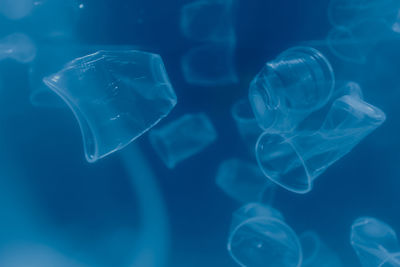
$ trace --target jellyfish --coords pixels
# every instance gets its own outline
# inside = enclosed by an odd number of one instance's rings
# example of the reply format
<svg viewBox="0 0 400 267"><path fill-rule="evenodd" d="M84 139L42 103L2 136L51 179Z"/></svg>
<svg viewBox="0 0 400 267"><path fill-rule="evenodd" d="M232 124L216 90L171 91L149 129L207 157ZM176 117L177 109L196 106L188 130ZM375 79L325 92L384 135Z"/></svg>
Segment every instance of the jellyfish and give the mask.
<svg viewBox="0 0 400 267"><path fill-rule="evenodd" d="M233 260L241 266L251 267L260 266L275 266L279 267L292 266L301 266L302 260L302 252L299 240L295 232L285 223L281 214L271 207L260 205L262 204L249 203L234 213L232 225L228 241L228 250Z"/></svg>
<svg viewBox="0 0 400 267"><path fill-rule="evenodd" d="M131 142L146 132L169 114L178 101L168 77L161 57L155 54L134 50L126 51L100 51L74 60L65 65L60 71L44 78L44 83L59 96L70 108L78 121L82 133L85 155L88 162L93 162L125 147Z"/></svg>
<svg viewBox="0 0 400 267"><path fill-rule="evenodd" d="M299 193L306 193L312 190L312 186L315 179L321 175L327 168L352 150L360 141L377 128L384 122L386 117L384 112L361 99L358 94L343 96L334 101L320 129L316 131L305 131L299 132L290 137L280 134L271 134L267 132L263 133L259 138L256 147L256 157L259 165L265 175L274 182L286 189L292 192Z"/></svg>
<svg viewBox="0 0 400 267"><path fill-rule="evenodd" d="M4 0L0 1L0 13L1 13L8 18L13 20L17 20L25 17L30 14L34 6L36 1L32 0Z"/></svg>
<svg viewBox="0 0 400 267"><path fill-rule="evenodd" d="M22 33L13 33L0 40L0 60L8 59L12 59L18 62L23 63L28 63L34 60L36 53L36 48L35 44L30 37Z"/></svg>
<svg viewBox="0 0 400 267"><path fill-rule="evenodd" d="M294 47L284 52L274 60L266 64L259 74L255 77L250 86L249 93L249 99L256 118L260 126L266 131L273 133L292 132L298 125L303 120L310 114L326 105L332 94L335 83L334 74L331 66L329 62L318 50L308 47Z"/></svg>
<svg viewBox="0 0 400 267"><path fill-rule="evenodd" d="M207 116L203 113L198 113L194 114L187 114L176 120L160 128L152 130L149 135L150 141L154 149L159 156L168 168L173 168L180 162L199 153L216 140L217 136L216 130Z"/></svg>

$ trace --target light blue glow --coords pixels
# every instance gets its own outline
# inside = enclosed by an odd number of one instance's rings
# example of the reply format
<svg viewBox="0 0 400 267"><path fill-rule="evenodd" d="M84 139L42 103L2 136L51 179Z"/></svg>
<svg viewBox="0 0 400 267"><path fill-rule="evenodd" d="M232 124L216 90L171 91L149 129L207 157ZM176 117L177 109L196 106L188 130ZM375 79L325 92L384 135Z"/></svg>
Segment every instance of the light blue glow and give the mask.
<svg viewBox="0 0 400 267"><path fill-rule="evenodd" d="M303 260L302 267L339 267L343 266L340 259L336 253L332 250L322 241L317 233L313 231L306 231L299 236L300 242L302 246L303 256Z"/></svg>
<svg viewBox="0 0 400 267"><path fill-rule="evenodd" d="M353 248L357 254L363 267L382 266L400 266L400 248L395 231L387 224L377 219L370 217L361 217L354 221L351 228L351 234L350 241Z"/></svg>
<svg viewBox="0 0 400 267"><path fill-rule="evenodd" d="M167 76L161 57L159 55L132 50L130 51L100 51L72 61L61 70L53 75L44 78L44 82L68 104L79 123L82 134L86 159L90 162L94 162L107 155L121 149L140 136L156 124L170 112L177 102L177 98Z"/></svg>
<svg viewBox="0 0 400 267"><path fill-rule="evenodd" d="M199 1L191 2L183 7L181 11L181 30L184 36L190 39L198 41L210 41L214 42L229 41L235 39L234 26L233 24L235 0L201 0Z"/></svg>
<svg viewBox="0 0 400 267"><path fill-rule="evenodd" d="M217 174L216 183L222 191L223 191L229 196L239 202L248 203L246 202L261 201L265 199L271 200L272 196L273 198L275 184L273 183L264 176L257 165L249 162L234 158L223 161L220 165Z"/></svg>
<svg viewBox="0 0 400 267"><path fill-rule="evenodd" d="M0 3L0 13L1 13L8 18L13 20L17 20L23 18L28 15L29 15L32 10L34 6L35 2L39 2L40 1L28 0L1 0Z"/></svg>
<svg viewBox="0 0 400 267"><path fill-rule="evenodd" d="M327 59L318 51L309 47L294 47L284 52L274 60L267 63L260 73L255 77L250 86L249 94L249 98L252 108L260 126L268 132L289 132L296 128L298 124L311 113L323 107L330 99L334 86L334 74L331 66Z"/></svg>
<svg viewBox="0 0 400 267"><path fill-rule="evenodd" d="M385 120L386 116L381 110L371 105L360 99L358 95L346 95L336 100L329 111L321 128L315 132L303 132L291 137L286 137L280 134L270 134L267 132L260 136L256 146L256 156L260 167L266 176L279 185L290 191L298 193L307 193L312 189L313 181L327 169L331 165L348 153L366 136L382 124Z"/></svg>
<svg viewBox="0 0 400 267"><path fill-rule="evenodd" d="M149 135L151 144L159 156L168 168L173 168L180 162L199 153L212 143L217 139L217 133L208 117L203 113L196 114L188 114L160 128L152 130Z"/></svg>
<svg viewBox="0 0 400 267"><path fill-rule="evenodd" d="M235 49L235 42L222 42L220 43L208 43L192 48L183 56L181 61L183 74L186 81L190 84L202 86L222 86L237 83L238 79L235 67L234 57Z"/></svg>
<svg viewBox="0 0 400 267"><path fill-rule="evenodd" d="M31 38L26 35L22 33L13 33L0 40L0 60L8 59L12 59L17 61L21 63L28 63L35 59L36 53L36 47L34 43Z"/></svg>
<svg viewBox="0 0 400 267"><path fill-rule="evenodd" d="M248 216L244 216L241 222L234 219L228 242L228 250L232 258L241 266L251 267L262 266L274 266L278 267L293 266L301 266L302 258L301 246L297 236L293 230L279 217L274 216L278 212L268 212L269 208L264 208L256 207L261 204L250 204L250 209L246 206L240 209L255 211L262 211L260 212L249 212Z"/></svg>

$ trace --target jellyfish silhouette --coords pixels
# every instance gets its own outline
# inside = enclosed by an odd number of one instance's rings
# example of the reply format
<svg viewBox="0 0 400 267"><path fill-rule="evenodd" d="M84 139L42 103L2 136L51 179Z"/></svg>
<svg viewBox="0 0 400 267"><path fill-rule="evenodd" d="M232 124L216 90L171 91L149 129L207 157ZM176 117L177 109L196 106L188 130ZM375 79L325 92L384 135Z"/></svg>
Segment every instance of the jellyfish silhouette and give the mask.
<svg viewBox="0 0 400 267"><path fill-rule="evenodd" d="M22 33L13 33L0 40L0 60L8 59L9 58L21 63L28 63L34 60L36 53L36 47L34 43L31 38L26 35Z"/></svg>

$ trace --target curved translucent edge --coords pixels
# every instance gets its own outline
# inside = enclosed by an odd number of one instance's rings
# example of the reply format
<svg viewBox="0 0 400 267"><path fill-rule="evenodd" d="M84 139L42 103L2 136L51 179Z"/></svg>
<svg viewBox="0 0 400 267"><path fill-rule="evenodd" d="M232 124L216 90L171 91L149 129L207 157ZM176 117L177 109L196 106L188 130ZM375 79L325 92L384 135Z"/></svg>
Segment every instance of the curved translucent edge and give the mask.
<svg viewBox="0 0 400 267"><path fill-rule="evenodd" d="M302 244L302 248L304 243L301 241L306 239L311 240L312 243L313 241L313 246L314 250L312 250L312 252L308 257L304 257L304 248L303 251L303 264L305 265L310 264L314 261L318 254L321 248L321 241L318 235L318 234L313 231L305 231L307 232L303 232L299 237L300 243Z"/></svg>
<svg viewBox="0 0 400 267"><path fill-rule="evenodd" d="M305 194L311 191L313 186L313 183L308 169L303 159L297 150L292 144L291 142L287 142L286 138L278 134L271 134L267 132L264 132L258 139L255 148L256 159L259 166L263 174L274 183L287 190L291 192L297 193L300 194ZM288 184L279 182L272 177L270 175L265 169L259 155L260 155L259 151L260 143L261 143L263 138L268 135L270 135L279 136L285 143L290 145L290 146L296 154L299 159L306 174L307 178L307 187L303 188L296 188L295 186Z"/></svg>
<svg viewBox="0 0 400 267"><path fill-rule="evenodd" d="M171 158L168 152L168 148L166 144L163 140L161 133L160 135L160 130L152 130L149 135L149 140L152 146L156 153L161 159L164 163L169 169L173 169L176 166L177 162Z"/></svg>
<svg viewBox="0 0 400 267"><path fill-rule="evenodd" d="M243 123L253 123L253 122L257 123L257 121L252 110L251 104L249 103L247 99L244 98L237 101L232 105L231 110L231 114L234 120ZM242 114L241 110L243 110L243 107L248 105L249 111L253 116L248 116L248 117L240 115Z"/></svg>
<svg viewBox="0 0 400 267"><path fill-rule="evenodd" d="M40 88L35 90L31 90L30 97L29 95L30 102L34 107L45 108L63 108L66 106L65 105L62 101L62 100L56 98L57 96L56 94L52 95L51 91L47 91L42 88Z"/></svg>
<svg viewBox="0 0 400 267"><path fill-rule="evenodd" d="M295 240L296 245L299 249L299 257L297 265L294 267L300 267L302 263L303 259L303 255L300 242L295 232L287 224L280 220L275 218L271 218L265 217L259 216L261 217L256 217L250 218L237 225L231 232L228 239L227 248L228 251L233 260L238 264L243 267L247 266L241 262L235 255L232 251L232 247L231 246L234 236L239 229L243 226L249 223L258 222L271 221L279 224L292 236L297 238L293 239Z"/></svg>

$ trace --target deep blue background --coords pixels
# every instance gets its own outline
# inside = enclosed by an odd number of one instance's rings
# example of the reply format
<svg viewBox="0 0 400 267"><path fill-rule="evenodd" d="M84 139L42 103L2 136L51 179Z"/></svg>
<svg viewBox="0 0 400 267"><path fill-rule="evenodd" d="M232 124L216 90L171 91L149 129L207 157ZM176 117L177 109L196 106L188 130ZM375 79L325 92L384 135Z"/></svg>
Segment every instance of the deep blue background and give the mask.
<svg viewBox="0 0 400 267"><path fill-rule="evenodd" d="M240 84L222 87L195 87L184 82L180 67L180 58L194 43L187 40L181 35L179 25L180 8L191 1L130 0L88 0L73 26L74 41L87 44L118 44L138 46L147 51L158 53L163 57L167 70L178 97L178 105L162 123L166 123L186 113L207 112L218 131L218 141L201 153L185 161L172 170L166 168L151 148L146 135L138 140L157 177L168 213L171 239L169 266L235 266L225 249L232 212L240 206L223 194L215 184L215 176L219 163L229 157L248 157L246 148L242 143L230 115L230 107L237 99L246 96L249 82L265 63L282 51L302 41L323 39L330 28L326 14L328 2L311 0L251 1L240 0L235 23L237 38L236 66L240 80ZM133 229L137 226L136 199L120 159L120 153L116 153L94 164L85 163L79 126L68 108L52 109L33 107L29 101L28 66L7 60L0 63L0 138L2 164L1 187L1 250L12 241L23 239L35 233L63 242L72 255L93 258L99 266L126 266L130 249L130 236L109 239L119 229ZM376 216L400 231L399 199L399 170L400 127L398 115L400 51L396 51L397 41L390 41L379 45L364 65L351 65L332 58L338 76L343 79L356 79L363 87L366 100L379 107L388 115L384 125L358 145L353 151L331 167L318 179L312 192L306 195L297 195L279 189L274 203L297 233L307 230L316 230L325 242L339 254L346 266L357 266L357 259L349 243L350 225L359 216ZM16 31L28 33L39 45L49 42L31 22L32 17L15 22L0 18L0 35L5 36Z"/></svg>

